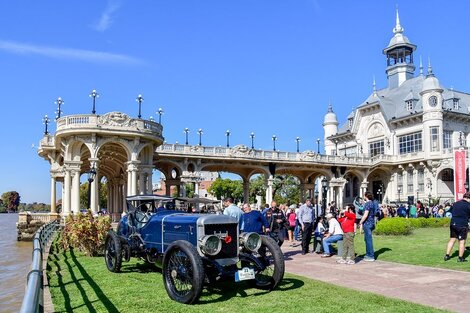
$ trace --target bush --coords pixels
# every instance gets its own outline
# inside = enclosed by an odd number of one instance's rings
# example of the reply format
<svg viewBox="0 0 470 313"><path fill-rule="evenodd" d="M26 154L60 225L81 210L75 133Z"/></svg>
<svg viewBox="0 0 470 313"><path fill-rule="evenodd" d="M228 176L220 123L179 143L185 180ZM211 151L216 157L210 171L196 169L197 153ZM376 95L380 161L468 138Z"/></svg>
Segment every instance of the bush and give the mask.
<svg viewBox="0 0 470 313"><path fill-rule="evenodd" d="M88 256L96 256L102 254L106 235L111 226L111 220L109 216L94 217L89 209L86 214L80 213L75 216L71 215L67 216L61 239L61 245L65 251L70 248L76 248Z"/></svg>
<svg viewBox="0 0 470 313"><path fill-rule="evenodd" d="M377 224L375 233L379 235L411 235L413 227L411 225L409 219L401 218L384 218Z"/></svg>

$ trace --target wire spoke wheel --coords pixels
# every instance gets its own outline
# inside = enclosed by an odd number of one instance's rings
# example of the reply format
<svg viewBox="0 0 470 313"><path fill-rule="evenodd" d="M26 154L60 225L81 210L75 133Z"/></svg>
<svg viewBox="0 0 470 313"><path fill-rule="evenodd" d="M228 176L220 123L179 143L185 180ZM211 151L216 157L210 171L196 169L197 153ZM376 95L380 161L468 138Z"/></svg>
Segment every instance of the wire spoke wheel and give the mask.
<svg viewBox="0 0 470 313"><path fill-rule="evenodd" d="M120 240L116 233L113 231L109 231L106 238L105 247L105 262L107 267L109 271L114 272L119 272L121 268L122 262L122 248Z"/></svg>
<svg viewBox="0 0 470 313"><path fill-rule="evenodd" d="M280 282L283 278L285 267L284 260L282 252L276 242L271 238L267 236L261 236L262 241L262 245L258 250L257 254L255 255L264 267L263 269L259 270L255 273L255 283L258 288L273 290Z"/></svg>
<svg viewBox="0 0 470 313"><path fill-rule="evenodd" d="M196 302L199 298L202 292L204 277L204 272L201 258L200 258L196 249L190 243L183 241L175 241L166 251L163 262L163 276L165 287L169 296L174 300L179 302L188 304Z"/></svg>

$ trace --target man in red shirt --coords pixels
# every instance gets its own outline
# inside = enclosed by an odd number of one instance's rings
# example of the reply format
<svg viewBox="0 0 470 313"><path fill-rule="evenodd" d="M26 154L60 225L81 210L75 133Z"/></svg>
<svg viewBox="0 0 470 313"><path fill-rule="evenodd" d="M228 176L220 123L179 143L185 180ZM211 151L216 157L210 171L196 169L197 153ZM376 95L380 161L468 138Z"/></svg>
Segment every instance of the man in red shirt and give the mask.
<svg viewBox="0 0 470 313"><path fill-rule="evenodd" d="M356 229L356 224L355 222L356 218L355 209L353 204L348 204L345 210L341 211L338 220L344 232L343 237L343 253L342 258L337 261L338 263L345 264L355 264L354 240Z"/></svg>

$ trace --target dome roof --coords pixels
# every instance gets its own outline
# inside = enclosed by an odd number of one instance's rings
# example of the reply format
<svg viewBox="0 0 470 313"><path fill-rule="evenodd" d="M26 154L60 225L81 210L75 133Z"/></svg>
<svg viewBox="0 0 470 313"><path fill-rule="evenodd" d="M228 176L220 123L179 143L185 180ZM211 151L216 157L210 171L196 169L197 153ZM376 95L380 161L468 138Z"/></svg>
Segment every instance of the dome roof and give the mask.
<svg viewBox="0 0 470 313"><path fill-rule="evenodd" d="M428 75L427 75L425 80L424 80L422 88L422 92L430 90L442 90L439 81L435 76L432 71L432 68L429 61L428 71Z"/></svg>
<svg viewBox="0 0 470 313"><path fill-rule="evenodd" d="M391 39L387 48L390 48L394 46L408 44L408 45L412 45L407 36L403 35L403 33L396 33Z"/></svg>
<svg viewBox="0 0 470 313"><path fill-rule="evenodd" d="M324 118L324 124L338 124L337 116L336 115L333 111L332 106L330 103L328 107L328 111L326 114Z"/></svg>

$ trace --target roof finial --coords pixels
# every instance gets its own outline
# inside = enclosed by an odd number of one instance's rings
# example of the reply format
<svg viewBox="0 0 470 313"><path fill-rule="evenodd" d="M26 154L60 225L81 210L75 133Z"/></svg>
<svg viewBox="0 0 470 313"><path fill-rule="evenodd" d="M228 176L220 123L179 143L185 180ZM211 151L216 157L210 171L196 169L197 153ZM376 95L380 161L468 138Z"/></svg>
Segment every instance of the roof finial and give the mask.
<svg viewBox="0 0 470 313"><path fill-rule="evenodd" d="M420 75L423 75L423 68L422 57L420 54L420 68L419 66L420 71Z"/></svg>
<svg viewBox="0 0 470 313"><path fill-rule="evenodd" d="M398 33L402 33L404 30L402 26L401 27L400 22L398 8L398 4L396 7L396 25L394 29L393 30L394 34Z"/></svg>
<svg viewBox="0 0 470 313"><path fill-rule="evenodd" d="M331 100L329 100L328 109L328 113L329 113L333 112L332 103L331 105Z"/></svg>
<svg viewBox="0 0 470 313"><path fill-rule="evenodd" d="M431 64L430 57L428 57L428 72L427 77L432 76L434 76Z"/></svg>
<svg viewBox="0 0 470 313"><path fill-rule="evenodd" d="M373 77L373 94L376 98L377 96L376 81L375 76L374 74Z"/></svg>

